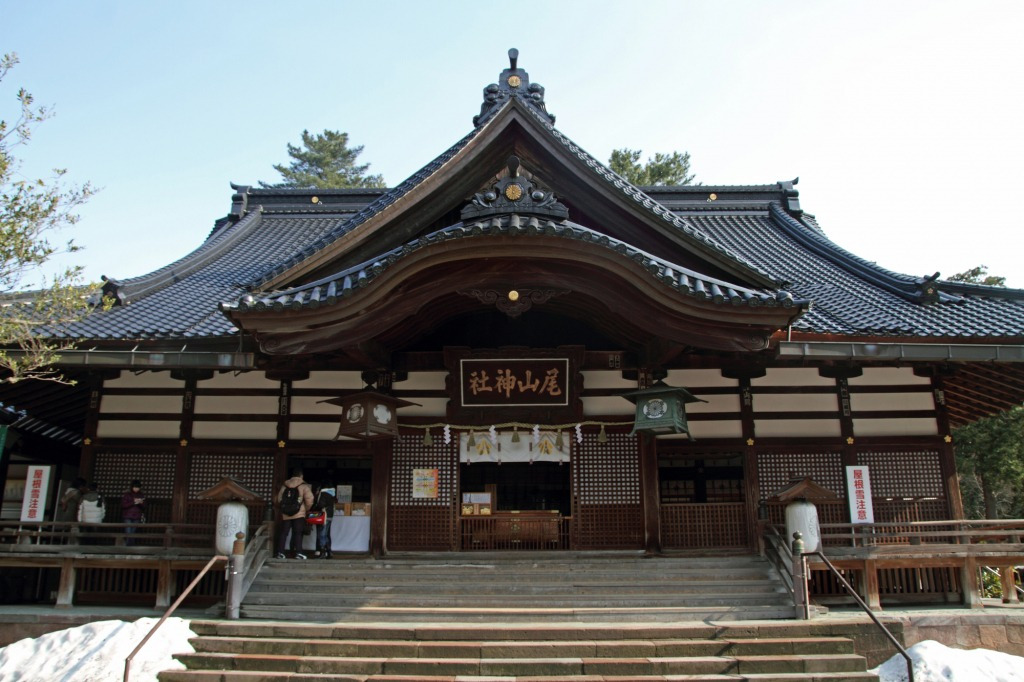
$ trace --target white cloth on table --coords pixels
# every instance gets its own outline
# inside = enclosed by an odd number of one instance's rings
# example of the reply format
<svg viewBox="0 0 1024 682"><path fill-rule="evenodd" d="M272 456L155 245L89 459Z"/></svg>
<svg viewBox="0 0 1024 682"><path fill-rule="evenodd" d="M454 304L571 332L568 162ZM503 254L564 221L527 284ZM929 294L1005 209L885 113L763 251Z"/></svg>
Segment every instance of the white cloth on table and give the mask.
<svg viewBox="0 0 1024 682"><path fill-rule="evenodd" d="M331 532L331 552L369 552L370 522L371 516L343 516L337 515L332 519ZM315 551L316 545L316 526L310 526L311 530L309 534L304 535L302 547L306 550Z"/></svg>

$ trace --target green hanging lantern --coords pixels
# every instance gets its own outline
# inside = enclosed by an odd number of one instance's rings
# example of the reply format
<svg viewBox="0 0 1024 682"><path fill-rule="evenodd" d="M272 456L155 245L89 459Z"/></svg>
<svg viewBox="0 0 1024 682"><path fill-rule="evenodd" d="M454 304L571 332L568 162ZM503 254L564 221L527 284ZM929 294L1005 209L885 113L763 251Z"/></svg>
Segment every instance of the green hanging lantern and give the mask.
<svg viewBox="0 0 1024 682"><path fill-rule="evenodd" d="M423 441L423 446L429 447L433 445L433 441L431 433L429 428L425 430Z"/></svg>
<svg viewBox="0 0 1024 682"><path fill-rule="evenodd" d="M473 431L471 429L467 441L467 449L475 447L476 442Z"/></svg>
<svg viewBox="0 0 1024 682"><path fill-rule="evenodd" d="M674 434L685 434L692 440L686 417L685 404L692 402L707 402L695 396L685 388L669 386L662 381L658 381L649 388L624 394L622 395L636 405L635 421L631 436L641 432L655 435Z"/></svg>
<svg viewBox="0 0 1024 682"><path fill-rule="evenodd" d="M604 424L601 424L600 430L597 439L597 443L607 443L608 440Z"/></svg>
<svg viewBox="0 0 1024 682"><path fill-rule="evenodd" d="M519 443L520 441L520 437L518 433L518 426L514 427L513 433L511 437L511 443Z"/></svg>

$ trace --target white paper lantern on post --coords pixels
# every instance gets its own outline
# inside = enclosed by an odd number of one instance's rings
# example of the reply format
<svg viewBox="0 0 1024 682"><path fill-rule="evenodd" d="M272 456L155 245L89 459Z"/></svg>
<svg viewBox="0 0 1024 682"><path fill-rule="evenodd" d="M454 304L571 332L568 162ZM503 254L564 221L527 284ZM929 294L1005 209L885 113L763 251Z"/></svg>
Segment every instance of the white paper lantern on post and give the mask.
<svg viewBox="0 0 1024 682"><path fill-rule="evenodd" d="M820 532L817 508L813 503L805 499L797 499L786 506L786 533L788 542L792 542L795 532L801 532L804 543L804 552L816 552L820 545Z"/></svg>
<svg viewBox="0 0 1024 682"><path fill-rule="evenodd" d="M216 537L215 541L217 553L223 555L231 555L236 537L236 533L241 532L247 536L249 514L247 506L239 502L231 501L222 504L218 507L216 523Z"/></svg>

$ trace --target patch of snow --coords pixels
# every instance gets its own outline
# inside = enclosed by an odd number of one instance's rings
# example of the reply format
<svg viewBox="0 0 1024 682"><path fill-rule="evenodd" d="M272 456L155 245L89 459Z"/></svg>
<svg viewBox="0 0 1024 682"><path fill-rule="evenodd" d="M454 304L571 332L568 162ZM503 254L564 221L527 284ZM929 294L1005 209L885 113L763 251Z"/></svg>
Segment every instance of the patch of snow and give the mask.
<svg viewBox="0 0 1024 682"><path fill-rule="evenodd" d="M157 622L158 618L143 618L133 622L116 620L100 621L14 642L0 650L0 682L119 682L123 680L125 659ZM130 682L156 682L159 671L185 668L173 658L173 654L194 652L188 640L196 635L190 630L188 620L172 617L166 620L131 662Z"/></svg>
<svg viewBox="0 0 1024 682"><path fill-rule="evenodd" d="M932 640L925 640L907 649L913 663L915 682L1024 682L1024 658L996 651L982 649L964 650L954 649ZM871 671L879 675L880 682L908 682L906 660L898 654Z"/></svg>

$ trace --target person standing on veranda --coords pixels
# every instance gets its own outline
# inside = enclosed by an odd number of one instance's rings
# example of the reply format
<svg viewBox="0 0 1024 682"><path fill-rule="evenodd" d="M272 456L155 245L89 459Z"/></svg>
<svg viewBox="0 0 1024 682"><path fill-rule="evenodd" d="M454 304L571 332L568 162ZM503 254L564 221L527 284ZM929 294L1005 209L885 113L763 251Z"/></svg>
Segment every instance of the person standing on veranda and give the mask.
<svg viewBox="0 0 1024 682"><path fill-rule="evenodd" d="M303 480L303 471L295 470L291 478L285 481L279 490L276 499L280 515L280 519L277 525L276 549L275 558L282 559L286 557L285 550L285 543L290 531L291 537L290 546L295 559L307 559L301 550L301 544L306 525L306 512L311 509L314 501L311 486Z"/></svg>
<svg viewBox="0 0 1024 682"><path fill-rule="evenodd" d="M136 544L132 536L136 531L135 525L144 522L144 512L145 498L142 492L141 482L133 479L128 490L123 494L121 503L123 523L127 524L124 530L126 536L124 545L129 546Z"/></svg>

